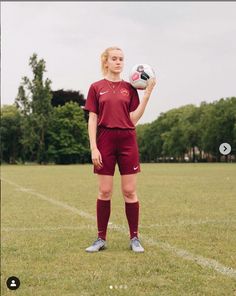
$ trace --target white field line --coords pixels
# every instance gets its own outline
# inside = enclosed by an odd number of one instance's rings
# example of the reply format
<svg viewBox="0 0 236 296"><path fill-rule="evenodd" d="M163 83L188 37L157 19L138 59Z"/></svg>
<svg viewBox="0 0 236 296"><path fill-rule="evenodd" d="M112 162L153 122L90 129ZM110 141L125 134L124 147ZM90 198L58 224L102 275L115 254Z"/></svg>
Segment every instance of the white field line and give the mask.
<svg viewBox="0 0 236 296"><path fill-rule="evenodd" d="M50 227L2 227L1 230L3 232L23 232L38 231L36 232L45 231L54 231L69 230L73 231L86 229L95 230L98 228L94 225L93 226L89 225L81 225L79 226L68 226ZM109 222L109 228L112 229L119 229L122 227L117 228L117 226L116 225L112 225L112 222ZM128 228L124 226L123 229L127 231L128 231Z"/></svg>
<svg viewBox="0 0 236 296"><path fill-rule="evenodd" d="M186 250L178 248L172 246L168 243L156 241L143 235L142 234L141 238L147 243L152 246L161 247L163 250L168 251L177 256L186 260L194 262L203 267L210 268L224 275L232 278L236 278L236 270L230 267L225 266L215 260L211 259L198 255L196 255ZM89 214L74 207L70 206L65 203L55 200L44 195L27 188L25 188L11 181L4 179L1 180L8 183L22 191L46 201L50 202L50 203L61 207L72 212L90 220L97 220L94 216ZM122 233L127 232L126 227L110 222L109 224L115 229Z"/></svg>
<svg viewBox="0 0 236 296"><path fill-rule="evenodd" d="M90 225L70 226L61 226L63 225L56 227L2 227L1 230L5 232L17 232L38 231L52 231L69 230L74 231L78 230L87 229L93 230L98 228L94 225ZM175 223L165 224L152 224L148 226L140 225L139 224L139 229L144 229L160 227L169 227L188 226L206 224L210 223L211 224L230 224L236 222L235 220L200 220L198 221L179 221ZM128 230L127 226L115 225L114 226L112 222L109 222L109 228L112 229L119 229L123 228L124 230L129 231ZM27 191L23 191L26 192L30 192L29 190Z"/></svg>
<svg viewBox="0 0 236 296"><path fill-rule="evenodd" d="M191 226L205 224L231 224L236 222L236 220L232 219L224 220L211 219L201 220L201 219L197 221L195 220L177 220L174 222L165 224L157 223L158 224L142 225L140 223L139 227L144 229L149 228L168 227L176 227L187 226Z"/></svg>
<svg viewBox="0 0 236 296"><path fill-rule="evenodd" d="M8 183L12 185L18 189L20 191L25 192L34 196L36 196L43 200L44 200L53 204L59 206L72 212L76 214L78 214L82 217L87 218L91 220L96 220L94 216L78 209L74 207L67 205L67 204L56 200L48 197L37 192L31 189L27 188L25 188L11 181L2 178L3 181Z"/></svg>
<svg viewBox="0 0 236 296"><path fill-rule="evenodd" d="M21 232L34 231L38 232L43 231L52 231L69 230L74 231L78 230L87 229L96 229L96 226L85 225L80 225L82 226L68 226L50 227L13 227L3 227L1 230L1 231L6 232Z"/></svg>
<svg viewBox="0 0 236 296"><path fill-rule="evenodd" d="M93 230L98 228L97 227L93 225L81 225L79 226L68 226L48 227L3 227L2 226L1 231L6 232L20 232L35 231L39 232L48 231L54 231L69 230L73 231L87 229ZM155 224L148 226L143 226L139 225L139 229L144 229L158 227L171 227L176 226L198 225L204 223L208 223L219 224L231 222L226 220L218 221L213 220L211 221L195 223L185 222L185 224ZM112 222L109 222L109 228L112 229L116 229L120 230L122 228L127 231L129 229L125 226L115 225L114 226Z"/></svg>
<svg viewBox="0 0 236 296"><path fill-rule="evenodd" d="M94 225L80 225L78 226L67 226L49 227L2 227L1 230L3 232L26 232L35 231L39 232L48 231L54 231L69 230L73 231L86 229L95 230L98 228ZM115 225L114 226L112 222L109 222L109 229L116 229L120 230L122 228L128 232L128 228L124 226L119 226Z"/></svg>

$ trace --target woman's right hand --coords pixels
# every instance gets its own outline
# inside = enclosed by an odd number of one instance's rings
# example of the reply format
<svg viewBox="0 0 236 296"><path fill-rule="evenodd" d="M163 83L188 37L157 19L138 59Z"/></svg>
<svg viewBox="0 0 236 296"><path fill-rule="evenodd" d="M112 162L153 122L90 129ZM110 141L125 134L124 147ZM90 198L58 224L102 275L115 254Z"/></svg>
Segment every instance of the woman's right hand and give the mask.
<svg viewBox="0 0 236 296"><path fill-rule="evenodd" d="M99 169L101 169L103 167L102 158L100 151L96 148L95 148L91 150L91 155L93 164Z"/></svg>
<svg viewBox="0 0 236 296"><path fill-rule="evenodd" d="M154 87L156 84L156 78L150 78L149 80L148 78L147 85L147 86L145 90L145 94L148 96L150 96L152 92Z"/></svg>

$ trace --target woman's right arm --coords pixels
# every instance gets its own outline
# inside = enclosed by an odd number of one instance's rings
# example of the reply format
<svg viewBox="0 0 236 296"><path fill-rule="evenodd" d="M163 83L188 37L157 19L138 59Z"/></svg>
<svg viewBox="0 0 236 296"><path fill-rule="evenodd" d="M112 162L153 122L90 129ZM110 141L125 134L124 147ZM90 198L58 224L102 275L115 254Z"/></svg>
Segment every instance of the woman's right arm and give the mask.
<svg viewBox="0 0 236 296"><path fill-rule="evenodd" d="M97 147L96 139L97 127L97 114L93 112L89 112L88 129L88 131L90 143L91 156L93 164L99 168L102 168L102 158L100 152Z"/></svg>

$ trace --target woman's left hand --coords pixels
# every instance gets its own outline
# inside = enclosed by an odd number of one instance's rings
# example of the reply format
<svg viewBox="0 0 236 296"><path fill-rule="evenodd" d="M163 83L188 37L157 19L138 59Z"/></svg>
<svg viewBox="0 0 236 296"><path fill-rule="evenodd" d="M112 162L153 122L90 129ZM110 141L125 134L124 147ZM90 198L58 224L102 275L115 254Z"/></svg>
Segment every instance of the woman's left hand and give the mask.
<svg viewBox="0 0 236 296"><path fill-rule="evenodd" d="M148 78L147 86L145 90L145 95L146 95L150 96L152 92L154 87L156 84L156 78L150 78L149 80Z"/></svg>

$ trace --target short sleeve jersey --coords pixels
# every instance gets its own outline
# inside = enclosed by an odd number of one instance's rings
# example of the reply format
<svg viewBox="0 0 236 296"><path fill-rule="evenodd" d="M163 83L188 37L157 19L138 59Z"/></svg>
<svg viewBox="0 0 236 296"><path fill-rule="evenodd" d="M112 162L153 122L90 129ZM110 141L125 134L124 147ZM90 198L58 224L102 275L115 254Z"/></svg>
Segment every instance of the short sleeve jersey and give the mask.
<svg viewBox="0 0 236 296"><path fill-rule="evenodd" d="M139 103L139 98L137 90L129 83L123 80L120 82L112 82L114 89L111 88L111 82L105 79L103 79L92 84L89 89L86 102L84 109L97 114L98 116L98 126L103 127L111 128L132 129L136 129L131 120L129 113L133 111L138 107ZM113 89L115 92L114 94Z"/></svg>

